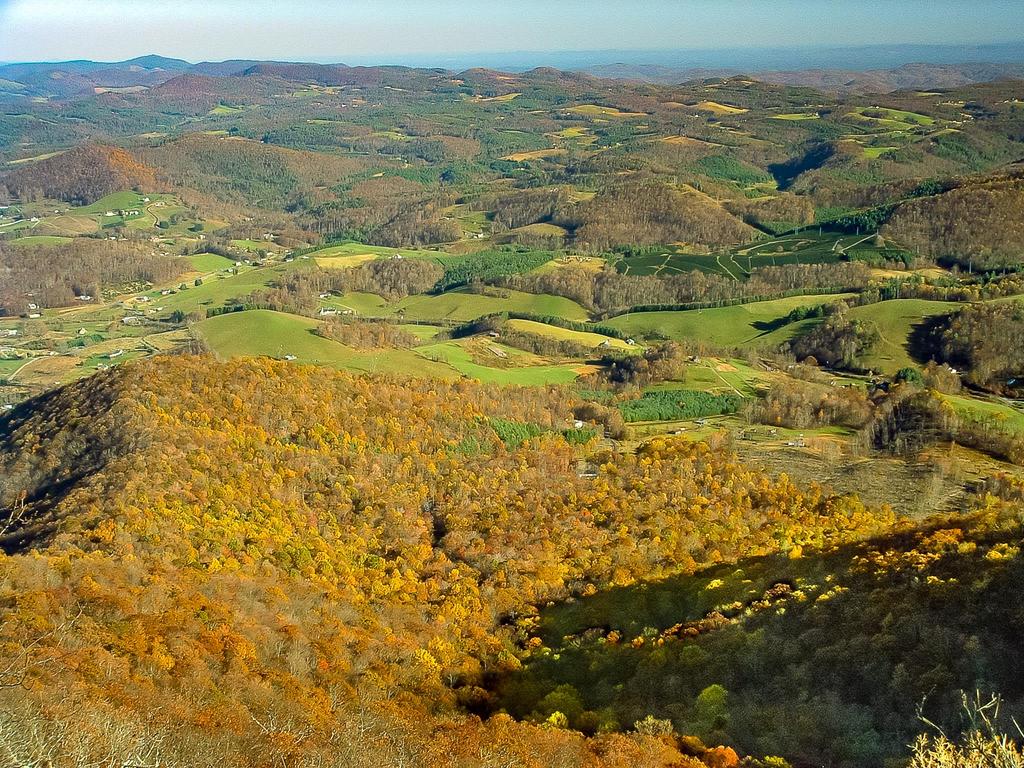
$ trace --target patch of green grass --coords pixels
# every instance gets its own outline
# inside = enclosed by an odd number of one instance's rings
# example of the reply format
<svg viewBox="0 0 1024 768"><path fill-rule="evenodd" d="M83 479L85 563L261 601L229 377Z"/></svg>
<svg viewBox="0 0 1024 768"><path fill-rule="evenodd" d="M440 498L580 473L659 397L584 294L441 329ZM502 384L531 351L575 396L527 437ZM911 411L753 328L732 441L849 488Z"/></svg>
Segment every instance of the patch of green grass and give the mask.
<svg viewBox="0 0 1024 768"><path fill-rule="evenodd" d="M310 258L325 258L341 256L372 254L384 257L400 255L405 258L418 258L433 259L444 265L451 259L456 258L442 252L425 249L409 248L395 248L380 246L373 246L355 242L347 242L326 247L309 253Z"/></svg>
<svg viewBox="0 0 1024 768"><path fill-rule="evenodd" d="M416 352L429 360L440 360L465 375L483 382L509 385L532 386L542 386L552 384L568 384L575 380L579 374L575 365L544 365L514 368L494 368L474 362L468 350L457 342L445 342L417 348Z"/></svg>
<svg viewBox="0 0 1024 768"><path fill-rule="evenodd" d="M140 210L147 204L142 200L145 196L133 191L123 191L110 194L87 206L71 209L74 214L97 214L102 215L109 211L136 209ZM151 196L151 201L158 198Z"/></svg>
<svg viewBox="0 0 1024 768"><path fill-rule="evenodd" d="M197 327L198 332L216 354L223 357L268 356L281 359L292 354L297 362L362 372L401 373L446 378L454 377L454 371L446 365L423 359L410 350L390 349L368 352L354 349L314 334L317 322L311 319L267 310L253 310L225 314L202 321Z"/></svg>
<svg viewBox="0 0 1024 768"><path fill-rule="evenodd" d="M193 265L194 270L205 273L226 269L234 265L233 261L221 255L210 253L194 254L188 257L189 262Z"/></svg>
<svg viewBox="0 0 1024 768"><path fill-rule="evenodd" d="M982 419L992 419L1011 430L1024 432L1024 412L1003 403L960 395L942 395L943 399L950 403L958 413L967 418Z"/></svg>
<svg viewBox="0 0 1024 768"><path fill-rule="evenodd" d="M163 306L167 313L179 310L188 313L202 310L215 309L226 305L236 303L254 291L268 287L294 269L299 269L298 262L259 268L239 267L239 273L231 275L216 275L204 278L201 285L195 286L191 280L182 280L186 288L172 295L161 296L158 290L147 292L151 299L149 306Z"/></svg>
<svg viewBox="0 0 1024 768"><path fill-rule="evenodd" d="M768 301L698 310L630 313L609 319L605 323L637 338L661 335L674 340L695 340L722 347L772 347L785 342L816 321L802 321L785 325L777 325L793 310L800 307L810 307L837 301L851 294L828 295L827 294L792 297Z"/></svg>
<svg viewBox="0 0 1024 768"><path fill-rule="evenodd" d="M816 112L811 113L792 113L780 114L771 116L772 119L787 121L795 121L816 120L820 119L820 114Z"/></svg>
<svg viewBox="0 0 1024 768"><path fill-rule="evenodd" d="M640 350L635 346L631 346L622 340L597 333L578 331L529 320L512 319L508 321L508 326L518 331L576 343L584 346L595 347L605 342L612 348L625 351Z"/></svg>
<svg viewBox="0 0 1024 768"><path fill-rule="evenodd" d="M864 157L872 160L876 160L889 153L898 150L899 146L864 146Z"/></svg>
<svg viewBox="0 0 1024 768"><path fill-rule="evenodd" d="M242 250L253 251L271 251L279 248L272 242L264 240L239 239L229 241L231 245Z"/></svg>
<svg viewBox="0 0 1024 768"><path fill-rule="evenodd" d="M893 374L901 368L916 366L908 351L908 339L914 327L926 318L955 311L960 305L956 303L918 299L895 299L850 309L849 318L873 322L881 337L873 349L862 361L864 367L887 374Z"/></svg>
<svg viewBox="0 0 1024 768"><path fill-rule="evenodd" d="M28 236L15 239L9 242L13 246L29 247L36 246L48 246L59 245L72 241L71 237L39 235L37 236Z"/></svg>
<svg viewBox="0 0 1024 768"><path fill-rule="evenodd" d="M231 115L239 113L244 111L244 107L239 107L227 105L222 103L210 110L208 114L218 116Z"/></svg>
<svg viewBox="0 0 1024 768"><path fill-rule="evenodd" d="M419 320L445 320L462 322L472 320L484 315L510 311L563 317L572 320L588 320L588 314L582 306L566 298L548 295L537 295L514 291L502 291L502 295L477 294L465 289L459 289L438 295L412 296L399 302L390 309L394 314L403 309L403 317Z"/></svg>

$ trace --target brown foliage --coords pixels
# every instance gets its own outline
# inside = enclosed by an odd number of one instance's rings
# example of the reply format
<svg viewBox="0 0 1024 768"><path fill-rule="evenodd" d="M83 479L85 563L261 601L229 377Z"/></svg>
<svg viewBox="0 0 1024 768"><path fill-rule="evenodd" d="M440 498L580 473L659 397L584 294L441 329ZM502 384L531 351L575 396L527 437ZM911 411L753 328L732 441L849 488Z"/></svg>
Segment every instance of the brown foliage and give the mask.
<svg viewBox="0 0 1024 768"><path fill-rule="evenodd" d="M87 205L111 193L131 189L153 190L156 186L155 171L123 149L95 144L86 144L55 156L23 165L0 177L0 185L6 186L12 195L23 200L37 200L43 197L54 198L78 205Z"/></svg>

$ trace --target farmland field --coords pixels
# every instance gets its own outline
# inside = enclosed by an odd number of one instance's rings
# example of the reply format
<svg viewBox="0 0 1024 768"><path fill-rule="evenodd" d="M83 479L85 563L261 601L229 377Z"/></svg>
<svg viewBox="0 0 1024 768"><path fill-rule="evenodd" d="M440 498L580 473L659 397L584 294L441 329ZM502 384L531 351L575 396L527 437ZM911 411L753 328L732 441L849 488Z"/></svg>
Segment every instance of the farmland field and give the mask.
<svg viewBox="0 0 1024 768"><path fill-rule="evenodd" d="M490 367L476 362L465 347L455 342L445 342L417 348L416 352L430 360L440 360L466 376L488 383L525 386L541 386L551 384L569 384L577 378L584 366L577 364L544 364L519 367ZM522 353L518 351L504 346L506 354L514 355Z"/></svg>
<svg viewBox="0 0 1024 768"><path fill-rule="evenodd" d="M450 378L456 374L447 366L421 358L411 351L391 349L370 352L354 349L313 334L317 322L311 319L265 310L229 313L205 320L198 325L198 332L216 354L223 357L268 356L280 359L292 354L299 363L317 364L340 369L369 372L403 373Z"/></svg>
<svg viewBox="0 0 1024 768"><path fill-rule="evenodd" d="M391 307L389 312L417 320L445 320L463 322L475 319L484 315L508 311L557 316L572 320L588 320L588 314L585 309L571 300L557 296L528 294L517 291L503 291L501 296L477 294L465 289L458 289L438 295L415 296L404 299Z"/></svg>
<svg viewBox="0 0 1024 768"><path fill-rule="evenodd" d="M568 341L595 348L600 344L607 342L609 347L620 350L633 350L637 348L628 344L623 340L596 333L577 331L533 321L514 319L507 324L512 328L525 333L540 335L559 340Z"/></svg>
<svg viewBox="0 0 1024 768"><path fill-rule="evenodd" d="M903 367L915 365L907 348L909 336L914 327L926 318L954 311L959 306L955 303L917 299L896 299L853 308L849 313L852 318L870 321L877 327L881 338L878 344L862 361L863 366L891 375Z"/></svg>
<svg viewBox="0 0 1024 768"><path fill-rule="evenodd" d="M800 307L811 307L840 300L850 294L804 296L699 310L626 313L603 322L608 325L635 336L639 339L658 333L670 339L700 341L723 347L769 347L781 344L810 327L816 320L807 320L775 327L789 312Z"/></svg>

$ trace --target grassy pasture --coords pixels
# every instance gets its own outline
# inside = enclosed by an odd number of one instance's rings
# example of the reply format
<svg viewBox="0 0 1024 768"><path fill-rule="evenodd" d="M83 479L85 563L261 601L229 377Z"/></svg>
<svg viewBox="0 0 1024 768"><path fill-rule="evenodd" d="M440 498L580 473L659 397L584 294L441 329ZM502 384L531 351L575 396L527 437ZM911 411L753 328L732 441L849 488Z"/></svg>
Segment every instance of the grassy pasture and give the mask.
<svg viewBox="0 0 1024 768"><path fill-rule="evenodd" d="M142 209L148 204L143 201L145 196L133 191L123 191L110 194L89 205L72 209L74 213L87 215L92 214L97 214L102 216L105 212L126 209ZM150 196L151 201L160 199L159 195Z"/></svg>
<svg viewBox="0 0 1024 768"><path fill-rule="evenodd" d="M509 326L518 331L576 343L596 348L606 341L610 347L618 350L631 351L637 350L637 347L629 345L623 340L606 336L596 333L576 331L533 321L514 319L508 322Z"/></svg>
<svg viewBox="0 0 1024 768"><path fill-rule="evenodd" d="M443 264L446 260L451 259L445 253L428 249L408 248L396 248L367 245L355 242L347 242L320 249L308 254L311 259L318 259L356 255L372 254L383 257L387 257L400 255L405 258L422 258L433 259Z"/></svg>
<svg viewBox="0 0 1024 768"><path fill-rule="evenodd" d="M907 347L908 339L914 327L926 318L951 312L962 306L956 303L918 299L895 299L850 309L850 318L869 321L875 324L881 337L875 349L861 361L864 366L883 373L892 374L901 368L915 365Z"/></svg>
<svg viewBox="0 0 1024 768"><path fill-rule="evenodd" d="M766 266L779 266L791 264L813 264L838 262L844 258L843 251L864 238L851 235L837 235L833 233L818 234L817 230L763 240L735 248L728 252L713 254L687 254L668 246L660 253L622 258L614 264L619 273L635 275L667 275L697 270L735 278L743 278L754 268ZM857 246L865 255L878 249L868 240Z"/></svg>
<svg viewBox="0 0 1024 768"><path fill-rule="evenodd" d="M872 159L875 159L900 148L896 146L884 146L882 147L864 147L863 151L865 156Z"/></svg>
<svg viewBox="0 0 1024 768"><path fill-rule="evenodd" d="M942 395L943 399L950 403L958 413L969 418L991 418L1003 424L1006 428L1016 431L1024 431L1024 412L1004 403L957 395Z"/></svg>
<svg viewBox="0 0 1024 768"><path fill-rule="evenodd" d="M797 121L816 120L820 119L820 114L816 112L808 112L804 113L785 113L771 116L771 119L786 121Z"/></svg>
<svg viewBox="0 0 1024 768"><path fill-rule="evenodd" d="M538 150L514 153L501 158L504 160L516 162L525 162L533 160L538 160L563 155L566 150L559 148L550 148Z"/></svg>
<svg viewBox="0 0 1024 768"><path fill-rule="evenodd" d="M718 115L732 115L746 113L748 109L713 101L705 100L697 103L693 108L702 111L706 111Z"/></svg>
<svg viewBox="0 0 1024 768"><path fill-rule="evenodd" d="M606 320L606 324L639 338L660 334L672 339L700 341L722 347L771 347L784 343L813 324L816 320L806 320L785 325L778 325L795 308L815 306L836 301L851 294L827 295L823 294L785 298L776 300L698 310L630 313Z"/></svg>
<svg viewBox="0 0 1024 768"><path fill-rule="evenodd" d="M224 116L237 114L245 111L244 107L239 107L227 105L222 103L223 104L219 104L209 111L208 115L219 116Z"/></svg>
<svg viewBox="0 0 1024 768"><path fill-rule="evenodd" d="M214 352L223 357L264 356L283 358L287 355L294 355L297 362L362 372L405 373L446 378L454 377L454 371L447 366L423 359L410 350L391 349L376 351L356 350L312 333L317 324L315 320L267 310L253 310L222 315L202 321L197 327L199 333Z"/></svg>
<svg viewBox="0 0 1024 768"><path fill-rule="evenodd" d="M429 360L439 360L465 375L483 382L524 386L542 386L552 384L569 384L577 378L584 366L570 364L554 365L535 365L520 367L490 367L476 362L468 349L460 343L452 341L417 348L416 352ZM522 353L518 350L506 347L498 347L511 357Z"/></svg>
<svg viewBox="0 0 1024 768"><path fill-rule="evenodd" d="M639 118L648 117L647 113L639 112L628 112L619 110L616 108L591 104L572 106L568 111L590 117L615 118Z"/></svg>
<svg viewBox="0 0 1024 768"><path fill-rule="evenodd" d="M350 255L338 256L316 257L315 260L318 266L327 269L346 269L358 266L366 262L378 260L380 257L375 254L352 254Z"/></svg>
<svg viewBox="0 0 1024 768"><path fill-rule="evenodd" d="M556 296L531 294L515 291L507 291L507 296L476 294L464 289L457 289L438 295L412 296L402 300L390 308L390 314L400 314L409 319L430 321L443 320L465 322L487 314L510 311L557 316L572 320L585 320L589 317L585 309L571 300Z"/></svg>
<svg viewBox="0 0 1024 768"><path fill-rule="evenodd" d="M44 235L34 235L18 238L10 241L10 245L18 247L50 246L63 244L72 241L71 237Z"/></svg>
<svg viewBox="0 0 1024 768"><path fill-rule="evenodd" d="M226 257L212 253L202 253L187 257L195 270L199 272L206 273L222 270L233 266L234 262Z"/></svg>
<svg viewBox="0 0 1024 768"><path fill-rule="evenodd" d="M185 313L217 308L240 300L253 291L270 286L275 281L292 269L299 268L292 264L283 264L258 269L241 267L238 274L210 276L204 279L201 285L195 287L189 279L183 281L187 288L170 295L162 296L158 289L144 293L151 299L143 306L148 307L162 306L166 314L179 309Z"/></svg>
<svg viewBox="0 0 1024 768"><path fill-rule="evenodd" d="M904 110L880 107L869 107L857 111L863 116L865 112L878 112L884 114L884 119L895 120L916 125L925 126L930 126L935 124L936 120L929 116L922 114Z"/></svg>

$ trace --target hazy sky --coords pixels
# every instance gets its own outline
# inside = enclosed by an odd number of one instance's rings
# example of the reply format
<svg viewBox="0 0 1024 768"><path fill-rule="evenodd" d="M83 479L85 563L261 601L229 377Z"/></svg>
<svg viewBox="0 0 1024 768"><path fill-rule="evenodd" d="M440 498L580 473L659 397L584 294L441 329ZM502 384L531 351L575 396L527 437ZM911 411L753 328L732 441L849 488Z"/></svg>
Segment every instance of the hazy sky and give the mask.
<svg viewBox="0 0 1024 768"><path fill-rule="evenodd" d="M615 0L310 0L302 3L291 0L0 0L0 61L57 60L79 58L114 60L154 53L196 61L235 58L272 58L297 60L398 62L425 54L441 57L488 52L815 46L903 43L980 43L1024 39L1024 0Z"/></svg>

